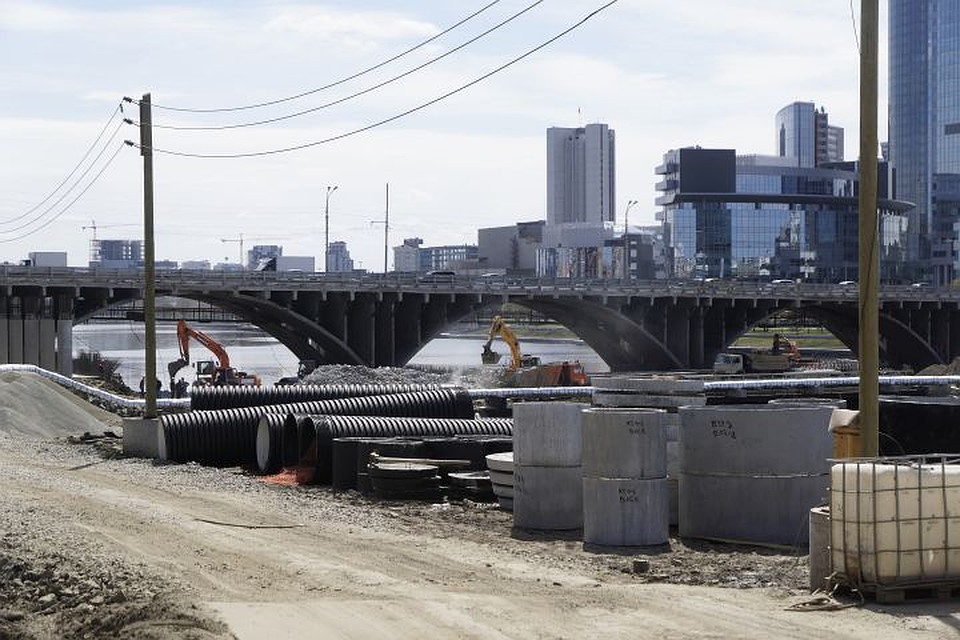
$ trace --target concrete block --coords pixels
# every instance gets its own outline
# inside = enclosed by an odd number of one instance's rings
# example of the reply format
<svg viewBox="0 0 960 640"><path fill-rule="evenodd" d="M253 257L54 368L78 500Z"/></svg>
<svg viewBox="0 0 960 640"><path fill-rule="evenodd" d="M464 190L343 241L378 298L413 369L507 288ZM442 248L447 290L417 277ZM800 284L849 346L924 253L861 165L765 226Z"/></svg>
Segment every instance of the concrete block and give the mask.
<svg viewBox="0 0 960 640"><path fill-rule="evenodd" d="M124 455L148 458L163 458L160 444L162 429L158 418L124 418L123 425L122 448Z"/></svg>

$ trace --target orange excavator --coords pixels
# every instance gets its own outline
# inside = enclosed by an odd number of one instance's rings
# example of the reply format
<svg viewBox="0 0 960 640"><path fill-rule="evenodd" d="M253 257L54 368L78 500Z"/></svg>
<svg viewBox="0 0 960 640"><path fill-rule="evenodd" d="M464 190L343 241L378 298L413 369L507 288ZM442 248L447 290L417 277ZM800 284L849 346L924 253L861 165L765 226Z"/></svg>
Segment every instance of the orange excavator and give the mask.
<svg viewBox="0 0 960 640"><path fill-rule="evenodd" d="M180 358L168 364L168 370L171 381L171 389L174 388L176 374L183 368L190 364L189 343L192 338L207 348L215 356L216 361L205 360L194 362L197 375L194 385L205 386L243 385L260 386L261 382L260 377L237 370L230 365L230 358L222 345L207 334L189 327L184 320L180 319L177 326L177 335L180 353Z"/></svg>
<svg viewBox="0 0 960 640"><path fill-rule="evenodd" d="M508 386L525 387L552 386L584 386L589 384L588 376L579 362L568 362L542 363L538 357L525 355L521 352L518 338L501 316L497 315L492 320L488 338L484 345L481 357L483 363L489 365L498 363L502 355L491 348L492 341L499 336L509 347L511 354L510 363L501 376L502 383Z"/></svg>

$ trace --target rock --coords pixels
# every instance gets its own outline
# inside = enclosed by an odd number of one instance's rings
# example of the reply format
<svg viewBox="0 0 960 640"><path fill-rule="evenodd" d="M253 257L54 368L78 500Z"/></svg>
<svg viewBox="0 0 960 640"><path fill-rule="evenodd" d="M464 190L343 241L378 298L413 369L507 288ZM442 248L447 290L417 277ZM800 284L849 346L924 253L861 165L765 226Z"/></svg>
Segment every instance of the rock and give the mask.
<svg viewBox="0 0 960 640"><path fill-rule="evenodd" d="M57 598L56 594L52 593L48 593L38 598L38 602L42 604L49 604L55 601Z"/></svg>

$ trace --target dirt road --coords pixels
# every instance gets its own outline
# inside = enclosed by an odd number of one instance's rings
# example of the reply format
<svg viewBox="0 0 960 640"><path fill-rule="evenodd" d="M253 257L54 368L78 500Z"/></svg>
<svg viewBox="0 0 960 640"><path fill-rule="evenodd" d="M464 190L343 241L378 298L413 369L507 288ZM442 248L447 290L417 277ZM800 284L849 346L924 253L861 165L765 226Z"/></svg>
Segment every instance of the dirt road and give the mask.
<svg viewBox="0 0 960 640"><path fill-rule="evenodd" d="M945 603L885 608L861 607L829 612L787 612L786 606L804 600L802 559L726 550L719 554L680 546L652 557L648 574L630 572L633 555L587 552L573 536L549 537L511 534L510 516L488 505L380 504L319 489L269 485L238 470L218 470L189 465L159 465L136 459L104 460L90 447L0 436L0 525L0 638L309 638L792 638L960 638L960 603ZM664 583L700 580L728 584L732 574L710 570L717 563L733 570L738 585L753 573L774 587L741 589Z"/></svg>

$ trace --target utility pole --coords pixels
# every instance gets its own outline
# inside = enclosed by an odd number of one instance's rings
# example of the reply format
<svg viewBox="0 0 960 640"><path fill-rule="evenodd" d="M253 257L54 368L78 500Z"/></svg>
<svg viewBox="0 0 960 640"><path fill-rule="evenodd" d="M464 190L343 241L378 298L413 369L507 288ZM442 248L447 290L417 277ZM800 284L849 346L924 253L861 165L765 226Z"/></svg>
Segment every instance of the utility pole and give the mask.
<svg viewBox="0 0 960 640"><path fill-rule="evenodd" d="M329 249L330 245L329 240L329 203L331 194L338 189L338 185L331 186L327 186L325 205L325 231L324 254L324 273L328 273L330 269L329 256Z"/></svg>
<svg viewBox="0 0 960 640"><path fill-rule="evenodd" d="M152 118L151 95L147 93L142 96L139 106L140 110L140 143L144 174L144 271L145 365L144 387L145 399L144 418L153 419L157 417L156 358L155 274L154 234L153 162L152 145Z"/></svg>
<svg viewBox="0 0 960 640"><path fill-rule="evenodd" d="M389 221L389 182L386 185L386 197L385 216L383 220L377 220L371 221L371 224L384 224L384 264L383 273L386 274L388 269L388 247L389 239L388 241Z"/></svg>
<svg viewBox="0 0 960 640"><path fill-rule="evenodd" d="M859 269L860 277L859 300L859 416L861 427L861 456L876 457L879 452L879 351L878 340L879 314L878 279L879 263L877 195L877 161L878 139L877 131L878 37L878 0L861 0L860 112L859 203Z"/></svg>

